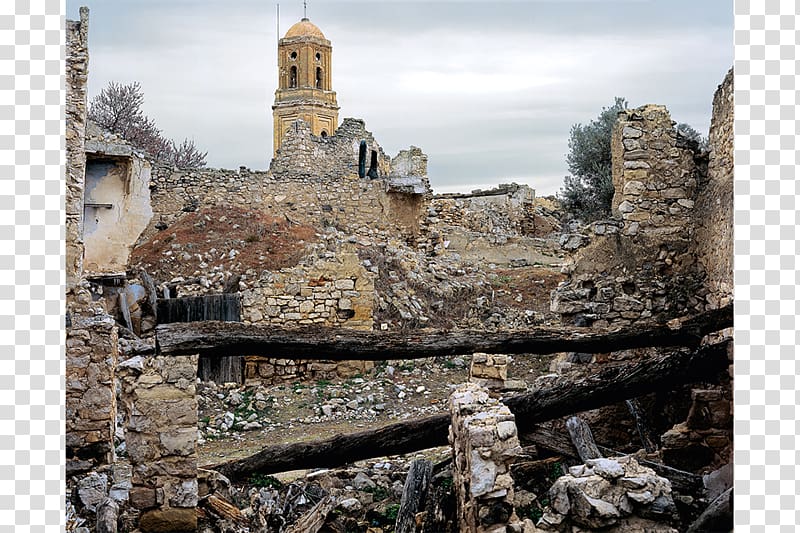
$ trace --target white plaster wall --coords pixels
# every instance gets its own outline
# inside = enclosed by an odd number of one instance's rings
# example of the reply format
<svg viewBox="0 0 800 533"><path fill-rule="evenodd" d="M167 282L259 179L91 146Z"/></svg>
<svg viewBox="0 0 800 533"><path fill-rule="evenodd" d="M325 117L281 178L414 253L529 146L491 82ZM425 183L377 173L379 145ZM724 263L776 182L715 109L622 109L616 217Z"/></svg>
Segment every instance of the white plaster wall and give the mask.
<svg viewBox="0 0 800 533"><path fill-rule="evenodd" d="M101 203L112 204L112 209L86 207L84 213L85 220L84 229L85 252L84 261L84 271L90 273L120 273L125 271L131 249L151 220L153 213L150 202L150 165L147 161L136 158L129 158L127 165L121 160L115 163L87 162L85 203ZM103 165L108 172L103 173Z"/></svg>

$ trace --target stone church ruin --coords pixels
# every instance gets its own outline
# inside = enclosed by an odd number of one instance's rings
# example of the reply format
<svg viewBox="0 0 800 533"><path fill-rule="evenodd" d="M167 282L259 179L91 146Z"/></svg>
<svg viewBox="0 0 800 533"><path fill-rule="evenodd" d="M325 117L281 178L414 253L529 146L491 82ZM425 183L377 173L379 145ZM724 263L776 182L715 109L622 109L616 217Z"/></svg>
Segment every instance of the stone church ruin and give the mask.
<svg viewBox="0 0 800 533"><path fill-rule="evenodd" d="M562 226L556 201L517 183L465 194L434 194L428 181L427 156L418 146L387 155L362 119L340 118L331 69L332 43L307 17L292 26L278 42L279 83L273 106L274 147L267 170L181 169L150 160L128 142L87 120L87 82L90 71L88 8L80 8L80 21L67 21L66 192L66 461L69 531L200 531L387 532L687 531L726 530L732 511L732 287L733 79L730 71L715 93L708 151L679 135L665 106L647 105L621 113L612 138L614 197L610 219ZM296 438L315 423L325 428L311 438ZM288 422L276 420L281 409L298 410ZM306 469L292 482L272 476Z"/></svg>

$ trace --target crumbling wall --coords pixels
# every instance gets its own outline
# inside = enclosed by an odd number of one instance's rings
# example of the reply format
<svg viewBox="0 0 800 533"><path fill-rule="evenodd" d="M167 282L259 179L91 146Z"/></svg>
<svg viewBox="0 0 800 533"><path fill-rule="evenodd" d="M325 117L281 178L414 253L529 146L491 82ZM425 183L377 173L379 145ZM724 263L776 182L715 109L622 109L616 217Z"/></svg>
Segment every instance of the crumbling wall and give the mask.
<svg viewBox="0 0 800 533"><path fill-rule="evenodd" d="M471 194L448 194L438 195L431 201L431 210L435 212L438 222L446 231L460 229L482 234L500 241L509 235L524 233L526 225L533 216L535 197L535 191L526 185L508 184L489 191L475 191Z"/></svg>
<svg viewBox="0 0 800 533"><path fill-rule="evenodd" d="M121 273L126 269L132 248L150 222L153 214L150 202L150 163L134 151L130 144L115 135L102 132L99 128L90 123L87 129L84 204L84 271L94 273Z"/></svg>
<svg viewBox="0 0 800 533"><path fill-rule="evenodd" d="M196 510L198 494L197 471L197 406L195 385L197 374L198 357L194 356L135 356L121 363L119 373L122 386L121 400L125 408L125 430L126 448L132 468L130 499L131 505L140 511L139 528L144 532L194 531L197 526Z"/></svg>
<svg viewBox="0 0 800 533"><path fill-rule="evenodd" d="M68 475L87 471L113 462L113 445L114 429L117 411L114 378L118 357L117 328L114 319L108 315L84 316L73 314L67 330L66 343L66 470ZM85 291L79 291L78 300L88 303L92 297Z"/></svg>
<svg viewBox="0 0 800 533"><path fill-rule="evenodd" d="M732 68L714 94L712 116L708 142L709 146L709 156L707 177L699 185L699 192L695 207L696 232L692 247L699 263L706 276L703 287L709 292L706 296L706 307L710 309L724 306L732 300L733 282L733 121L733 72Z"/></svg>
<svg viewBox="0 0 800 533"><path fill-rule="evenodd" d="M365 171L370 171L372 160L372 152L376 153L376 172L369 179L385 178L389 173L391 163L370 132L365 129L365 124L363 120L352 118L345 118L334 134L327 137L318 137L312 134L311 127L303 120L296 120L287 132L277 153L270 165L270 172L277 179L295 178L299 177L312 179L333 180L359 176L359 155L361 140L366 142L365 163Z"/></svg>
<svg viewBox="0 0 800 533"><path fill-rule="evenodd" d="M470 383L461 386L452 393L449 400L451 419L449 438L453 451L453 483L457 497L457 516L459 531L476 533L487 532L505 532L508 525L520 523L514 512L513 506L514 496L513 480L510 473L510 464L521 451L514 416L507 407L497 400L489 397L488 393L478 385Z"/></svg>
<svg viewBox="0 0 800 533"><path fill-rule="evenodd" d="M612 176L615 192L612 202L612 215L623 220L622 234L627 236L646 235L662 239L690 239L693 227L693 212L698 181L701 177L701 171L695 163L695 150L677 131L666 107L657 105L646 105L636 109L623 111L619 114L612 137Z"/></svg>
<svg viewBox="0 0 800 533"><path fill-rule="evenodd" d="M82 273L83 259L83 209L84 175L86 158L84 145L86 124L88 65L89 58L88 47L88 8L81 7L79 21L66 21L66 127L65 131L66 145L66 196L65 200L66 226L66 282L68 290L75 286Z"/></svg>
<svg viewBox="0 0 800 533"><path fill-rule="evenodd" d="M274 324L284 327L318 325L366 330L371 330L373 326L373 310L375 298L374 275L365 269L355 253L345 251L326 259L320 259L310 266L299 266L277 272L263 272L261 277L242 290L242 315L244 323L259 324ZM350 361L346 362L308 361L275 357L270 358L251 356L246 359L245 378L248 383L267 383L301 378L328 379L337 375L346 376L366 371L373 367L371 362Z"/></svg>
<svg viewBox="0 0 800 533"><path fill-rule="evenodd" d="M612 177L615 188L612 211L616 218L594 222L585 229L588 234L574 234L564 241L567 247L578 248L568 268L571 279L562 283L552 295L551 310L564 316L565 321L604 327L611 325L628 325L640 319L653 318L661 321L704 310L704 297L707 291L702 287L702 278L692 246L696 219L695 206L699 182L704 176L704 161L694 145L678 133L665 106L648 105L621 113L612 135Z"/></svg>
<svg viewBox="0 0 800 533"><path fill-rule="evenodd" d="M477 190L467 194L444 194L435 196L431 201L423 225L422 233L428 240L426 244L437 255L446 251L459 254L460 259L467 262L483 265L490 263L517 266L559 263L562 253L551 240L543 239L538 236L550 234L559 224L555 218L545 214L545 210L537 206L535 191L528 186L511 183L487 191Z"/></svg>

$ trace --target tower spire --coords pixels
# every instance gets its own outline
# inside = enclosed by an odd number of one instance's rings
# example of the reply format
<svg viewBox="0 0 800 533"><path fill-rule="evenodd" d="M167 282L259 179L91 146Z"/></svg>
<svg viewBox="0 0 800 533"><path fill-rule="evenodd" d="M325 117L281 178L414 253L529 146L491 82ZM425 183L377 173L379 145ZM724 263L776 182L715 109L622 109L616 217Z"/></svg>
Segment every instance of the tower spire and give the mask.
<svg viewBox="0 0 800 533"><path fill-rule="evenodd" d="M304 9L304 19L307 19L307 4L306 0L303 1Z"/></svg>

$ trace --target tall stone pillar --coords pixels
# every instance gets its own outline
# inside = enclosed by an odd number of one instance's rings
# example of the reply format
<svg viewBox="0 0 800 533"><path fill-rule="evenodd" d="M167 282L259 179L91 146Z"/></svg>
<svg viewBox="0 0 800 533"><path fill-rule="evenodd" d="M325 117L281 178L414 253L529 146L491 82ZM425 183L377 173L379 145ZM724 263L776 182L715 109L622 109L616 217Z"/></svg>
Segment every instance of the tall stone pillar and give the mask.
<svg viewBox="0 0 800 533"><path fill-rule="evenodd" d="M197 473L197 422L196 381L198 357L194 356L137 356L126 361L120 370L122 389L121 401L124 405L126 417L125 434L127 449L132 468L130 503L141 512L139 528L144 532L173 532L194 531L197 525L196 510L198 494Z"/></svg>

